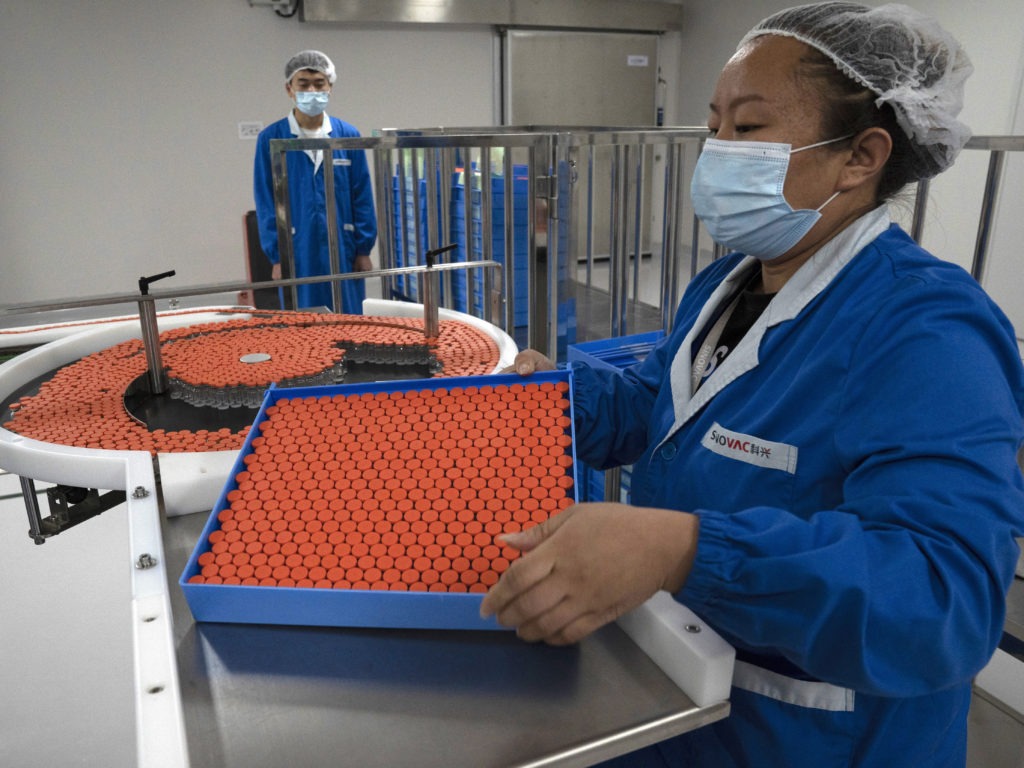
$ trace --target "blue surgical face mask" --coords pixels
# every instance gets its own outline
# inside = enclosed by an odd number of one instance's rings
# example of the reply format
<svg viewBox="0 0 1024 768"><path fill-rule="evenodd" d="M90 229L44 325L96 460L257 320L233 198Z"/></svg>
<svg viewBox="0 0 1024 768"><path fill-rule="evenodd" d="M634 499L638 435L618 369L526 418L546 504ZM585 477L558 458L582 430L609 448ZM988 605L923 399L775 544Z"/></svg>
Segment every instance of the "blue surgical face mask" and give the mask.
<svg viewBox="0 0 1024 768"><path fill-rule="evenodd" d="M840 141L850 137L846 136L791 150L790 144L750 141L728 141L708 139L698 160L691 186L691 194L695 212L714 241L732 250L738 251L765 261L779 257L797 244L821 217L820 211L840 193L835 193L818 208L794 210L784 198L783 189L791 154Z"/></svg>
<svg viewBox="0 0 1024 768"><path fill-rule="evenodd" d="M314 117L321 114L325 111L329 98L329 93L325 91L296 91L295 94L296 105L300 111L309 116Z"/></svg>

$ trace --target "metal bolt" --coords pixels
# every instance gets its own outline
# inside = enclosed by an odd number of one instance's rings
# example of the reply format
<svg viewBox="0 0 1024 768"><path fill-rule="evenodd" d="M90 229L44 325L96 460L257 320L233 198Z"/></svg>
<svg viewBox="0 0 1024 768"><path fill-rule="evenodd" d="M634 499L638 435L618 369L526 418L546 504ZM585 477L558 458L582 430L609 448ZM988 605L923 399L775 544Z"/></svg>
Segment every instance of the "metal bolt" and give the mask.
<svg viewBox="0 0 1024 768"><path fill-rule="evenodd" d="M701 626L694 624L688 624L684 626L685 631L696 634L701 632Z"/></svg>
<svg viewBox="0 0 1024 768"><path fill-rule="evenodd" d="M149 494L145 488L141 486L137 486L134 490L132 494L132 499L139 499L146 498Z"/></svg>
<svg viewBox="0 0 1024 768"><path fill-rule="evenodd" d="M157 565L157 560L148 553L140 555L135 564L135 568L142 570L151 568Z"/></svg>

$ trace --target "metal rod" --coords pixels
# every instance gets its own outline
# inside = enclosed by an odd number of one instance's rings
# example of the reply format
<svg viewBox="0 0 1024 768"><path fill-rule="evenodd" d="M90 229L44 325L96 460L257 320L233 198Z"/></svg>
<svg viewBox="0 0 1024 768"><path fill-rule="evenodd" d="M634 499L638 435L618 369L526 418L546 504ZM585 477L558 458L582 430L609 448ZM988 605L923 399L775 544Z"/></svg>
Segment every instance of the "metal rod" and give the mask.
<svg viewBox="0 0 1024 768"><path fill-rule="evenodd" d="M515 281L514 226L514 167L510 149L506 148L503 159L504 223L504 258L505 270L503 276L504 281L506 305L505 309L506 319L505 331L514 336L515 320L516 292ZM490 177L488 173L485 183L490 184Z"/></svg>
<svg viewBox="0 0 1024 768"><path fill-rule="evenodd" d="M406 260L407 264L421 264L421 250L426 250L423 248L425 234L422 230L422 222L421 211L422 197L420 193L420 176L421 150L412 150L412 201L413 228L415 243L408 251ZM413 295L413 299L418 299L418 289ZM415 287L415 281L411 284Z"/></svg>
<svg viewBox="0 0 1024 768"><path fill-rule="evenodd" d="M927 200L930 187L930 179L922 179L917 184L911 229L910 235L916 242L921 243L922 239L927 206Z"/></svg>
<svg viewBox="0 0 1024 768"><path fill-rule="evenodd" d="M619 502L621 493L621 467L613 467L604 471L604 500L608 502Z"/></svg>
<svg viewBox="0 0 1024 768"><path fill-rule="evenodd" d="M409 255L417 247L410 242L409 199L407 165L411 150L398 150L399 154L398 173L398 194L400 213L402 248L401 266L410 265L416 263ZM408 295L405 277L400 279L396 278L396 282L401 288L400 294L405 299Z"/></svg>
<svg viewBox="0 0 1024 768"><path fill-rule="evenodd" d="M291 210L285 150L279 149L272 141L271 146L271 159L277 230L278 236L278 251L279 263L282 268L282 277L291 278L296 277L293 246L291 235L292 231ZM291 309L298 308L297 286L291 285Z"/></svg>
<svg viewBox="0 0 1024 768"><path fill-rule="evenodd" d="M322 159L321 165L324 177L325 197L325 212L327 224L329 266L331 274L338 274L342 272L340 262L340 241L338 229L338 212L335 197L334 165L345 161L341 158L334 158L334 150L320 150ZM341 292L341 284L337 282L331 282L332 306L334 313L343 311ZM350 312L361 311L361 308L348 308Z"/></svg>
<svg viewBox="0 0 1024 768"><path fill-rule="evenodd" d="M674 144L669 144L665 156L664 181L664 191L662 214L662 250L660 306L662 326L667 331L670 327L674 314L674 298L678 277L678 268L676 242L678 227L678 221L675 213L677 209L675 177L678 167L678 154L681 146Z"/></svg>
<svg viewBox="0 0 1024 768"><path fill-rule="evenodd" d="M383 230L383 236L378 242L379 264L384 269L396 267L394 245L397 241L397 233L395 229L394 183L389 161L391 154L390 149L373 153L375 173L378 183L374 185L377 209L380 213L378 227ZM389 297L394 286L387 278L381 278L381 296Z"/></svg>
<svg viewBox="0 0 1024 768"><path fill-rule="evenodd" d="M980 285L983 281L992 229L992 225L997 205L999 186L1005 159L1005 150L993 150L990 156L988 171L984 191L971 273Z"/></svg>
<svg viewBox="0 0 1024 768"><path fill-rule="evenodd" d="M162 394L167 390L167 384L166 375L163 368L155 304L151 301L140 300L138 304L142 339L147 363L147 378L151 394L157 395Z"/></svg>
<svg viewBox="0 0 1024 768"><path fill-rule="evenodd" d="M594 176L596 147L592 145L588 147L587 174L586 221L586 284L588 288L592 287L593 279L594 251L593 233L594 207Z"/></svg>
<svg viewBox="0 0 1024 768"><path fill-rule="evenodd" d="M42 521L34 481L29 478L19 476L22 493L28 517L29 525L29 535L38 546L42 544L46 541L41 528Z"/></svg>
<svg viewBox="0 0 1024 768"><path fill-rule="evenodd" d="M642 251L643 213L644 215L643 197L645 173L644 169L645 163L645 153L643 145L636 145L635 149L637 154L635 178L636 184L634 222L634 252L633 275L633 287L632 296L634 303L639 302L640 270L640 263Z"/></svg>
<svg viewBox="0 0 1024 768"><path fill-rule="evenodd" d="M481 255L485 260L493 259L493 239L491 147L482 147L480 151L479 170L482 181L481 190ZM494 307L495 286L491 276L491 270L486 270L472 286L473 294L476 294L476 285L480 283L482 318L488 322L492 322L495 316L499 317L504 326L506 318L501 306ZM473 175L471 165L468 161L464 169L466 188L467 252L471 252L472 242L472 206L471 187ZM474 296L468 296L469 301L473 302ZM467 284L467 292L472 288Z"/></svg>
<svg viewBox="0 0 1024 768"><path fill-rule="evenodd" d="M527 227L527 268L528 346L552 358L551 352L548 348L547 335L543 318L547 317L546 307L540 306L539 301L541 275L539 273L538 255L536 249L536 220L537 190L536 157L532 148L528 157L527 177L527 204L526 209ZM510 189L506 185L506 193L514 193L514 183ZM506 220L506 227L510 227L510 222ZM514 219L511 224L514 230Z"/></svg>
<svg viewBox="0 0 1024 768"><path fill-rule="evenodd" d="M151 292L145 296L134 294L117 294L79 299L60 300L36 304L9 305L0 308L0 316L27 314L37 312L132 303L147 303L184 297L301 285L322 282L352 280L415 274L423 271L425 267L415 264L414 266L335 275L324 275L259 282L235 282L211 284L183 288L172 291ZM442 271L450 269L497 268L503 267L500 262L479 260L474 262L447 264L435 264L434 269Z"/></svg>
<svg viewBox="0 0 1024 768"><path fill-rule="evenodd" d="M553 361L558 357L560 294L559 266L565 263L565 256L560 246L560 180L564 178L568 164L565 146L556 158L552 159L551 150L545 152L544 174L547 178L546 201L544 212L546 219L546 273L547 287L546 291L547 345L548 353Z"/></svg>
<svg viewBox="0 0 1024 768"><path fill-rule="evenodd" d="M626 220L628 216L626 174L629 158L629 147L620 145L614 148L611 178L611 213L610 282L610 295L611 303L609 336L616 337L624 335L626 326L626 310L625 306L627 293L625 263L628 237Z"/></svg>
<svg viewBox="0 0 1024 768"><path fill-rule="evenodd" d="M440 176L438 184L438 192L440 199L437 214L440 227L439 239L443 243L452 243L451 228L451 208L452 182L455 166L455 148L448 147L441 151L440 162ZM457 274L450 271L442 275L444 282L442 293L444 306L455 309L459 309L455 303L455 294L454 290ZM453 248L445 258L449 261L457 261L457 251Z"/></svg>

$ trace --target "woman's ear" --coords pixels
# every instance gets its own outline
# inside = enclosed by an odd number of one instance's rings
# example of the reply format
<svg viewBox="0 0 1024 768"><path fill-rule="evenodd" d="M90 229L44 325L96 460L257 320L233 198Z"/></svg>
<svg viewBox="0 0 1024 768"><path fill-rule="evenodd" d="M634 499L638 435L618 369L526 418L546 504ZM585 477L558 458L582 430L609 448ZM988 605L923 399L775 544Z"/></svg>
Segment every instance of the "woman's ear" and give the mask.
<svg viewBox="0 0 1024 768"><path fill-rule="evenodd" d="M851 155L841 172L837 188L842 191L849 191L873 180L877 181L892 152L892 139L887 131L879 127L872 127L862 131L851 140Z"/></svg>

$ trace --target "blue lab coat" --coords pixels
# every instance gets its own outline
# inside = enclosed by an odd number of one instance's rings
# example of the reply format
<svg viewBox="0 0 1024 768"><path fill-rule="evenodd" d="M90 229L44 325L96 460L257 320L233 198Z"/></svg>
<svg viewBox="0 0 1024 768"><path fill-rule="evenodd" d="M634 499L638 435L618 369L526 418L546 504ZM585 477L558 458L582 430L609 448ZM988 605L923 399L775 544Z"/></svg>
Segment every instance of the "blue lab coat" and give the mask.
<svg viewBox="0 0 1024 768"><path fill-rule="evenodd" d="M1015 458L1023 437L1024 379L1015 334L1007 319L965 271L931 256L877 210L827 245L789 281L735 350L691 397L690 348L713 306L757 264L738 253L717 261L692 281L679 307L673 331L645 361L621 374L574 366L578 457L600 468L633 462L632 504L692 511L701 516L696 562L684 588L676 596L738 649L731 715L715 724L660 744L615 764L701 766L915 768L964 765L972 677L986 664L1001 638L1007 592L1019 553L1013 538L1024 532L1024 485Z"/></svg>
<svg viewBox="0 0 1024 768"><path fill-rule="evenodd" d="M314 171L314 163L306 152L287 153L287 168L292 222L296 277L305 277L330 273L324 178L324 164ZM369 255L376 239L376 222L370 178L365 152L361 150L335 150L333 164L339 244L339 266L342 273L351 272L355 255ZM273 264L280 262L269 143L271 139L299 137L294 117L289 116L266 127L257 138L254 168L254 194L261 247ZM298 304L300 308L322 306L333 307L331 283L298 285ZM365 288L364 280L348 280L340 282L343 306L333 310L351 314L361 314ZM355 127L339 119L325 115L331 126L330 138L356 137L360 135Z"/></svg>

